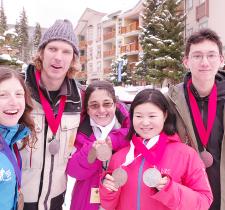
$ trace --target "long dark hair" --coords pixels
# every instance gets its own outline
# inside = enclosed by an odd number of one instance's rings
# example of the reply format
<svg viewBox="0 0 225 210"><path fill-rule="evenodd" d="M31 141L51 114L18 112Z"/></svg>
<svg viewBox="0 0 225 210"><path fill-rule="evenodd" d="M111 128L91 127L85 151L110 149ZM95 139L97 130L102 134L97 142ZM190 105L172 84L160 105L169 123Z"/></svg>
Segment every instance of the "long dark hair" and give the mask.
<svg viewBox="0 0 225 210"><path fill-rule="evenodd" d="M130 113L130 118L131 122L129 131L127 137L128 140L130 140L135 132L133 125L133 116L135 107L136 107L139 105L146 103L151 103L155 105L165 114L167 114L167 117L164 124L163 131L164 132L168 135L174 135L176 132L177 131L176 126L176 118L175 114L170 107L170 106L164 95L158 90L154 89L144 89L136 95L132 103L131 102Z"/></svg>
<svg viewBox="0 0 225 210"><path fill-rule="evenodd" d="M33 120L31 116L31 113L33 109L33 105L29 89L26 86L23 78L21 74L15 70L12 69L8 67L2 66L0 66L0 84L4 81L13 78L17 78L24 90L25 105L25 109L23 114L19 120L18 123L28 127L31 131L31 138L27 137L24 139L23 143L24 147L26 144L33 145L35 144L36 140L35 129L35 125Z"/></svg>

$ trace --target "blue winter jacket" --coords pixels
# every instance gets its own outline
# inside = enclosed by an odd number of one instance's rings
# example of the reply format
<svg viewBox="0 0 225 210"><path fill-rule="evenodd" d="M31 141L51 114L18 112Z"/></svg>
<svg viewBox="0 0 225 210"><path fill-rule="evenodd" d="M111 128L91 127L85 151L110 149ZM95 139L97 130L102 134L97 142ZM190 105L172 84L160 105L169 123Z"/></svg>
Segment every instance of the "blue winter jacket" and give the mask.
<svg viewBox="0 0 225 210"><path fill-rule="evenodd" d="M14 168L7 156L3 153L2 153L0 149L0 210L16 210L17 204L18 191L18 187L16 177L14 170ZM7 127L0 125L0 134L2 137L10 147L16 159L16 156L13 149L13 145L18 141L30 134L30 130L28 128L21 125L11 126L13 127Z"/></svg>

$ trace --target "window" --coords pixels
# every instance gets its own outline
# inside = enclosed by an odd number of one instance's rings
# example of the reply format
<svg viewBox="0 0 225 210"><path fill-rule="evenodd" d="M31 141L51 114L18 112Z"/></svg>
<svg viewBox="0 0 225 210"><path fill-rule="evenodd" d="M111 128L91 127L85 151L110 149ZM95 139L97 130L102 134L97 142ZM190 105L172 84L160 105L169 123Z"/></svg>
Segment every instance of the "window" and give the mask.
<svg viewBox="0 0 225 210"><path fill-rule="evenodd" d="M98 62L97 65L97 72L101 72L101 62Z"/></svg>
<svg viewBox="0 0 225 210"><path fill-rule="evenodd" d="M97 26L97 41L100 41L101 39L101 25L99 23Z"/></svg>
<svg viewBox="0 0 225 210"><path fill-rule="evenodd" d="M94 26L90 25L88 27L88 35L87 39L88 41L92 41L93 39L93 27Z"/></svg>
<svg viewBox="0 0 225 210"><path fill-rule="evenodd" d="M98 45L97 48L97 59L100 59L101 57L101 45Z"/></svg>
<svg viewBox="0 0 225 210"><path fill-rule="evenodd" d="M193 32L193 28L189 28L188 30L187 28L186 36L189 37Z"/></svg>
<svg viewBox="0 0 225 210"><path fill-rule="evenodd" d="M193 6L193 0L187 0L187 9L191 9Z"/></svg>

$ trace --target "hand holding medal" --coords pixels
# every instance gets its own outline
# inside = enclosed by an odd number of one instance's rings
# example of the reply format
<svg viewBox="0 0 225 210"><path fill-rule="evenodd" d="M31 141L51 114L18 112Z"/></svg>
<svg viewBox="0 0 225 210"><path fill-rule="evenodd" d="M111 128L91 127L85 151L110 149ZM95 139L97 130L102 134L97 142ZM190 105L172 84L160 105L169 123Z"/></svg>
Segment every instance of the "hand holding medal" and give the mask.
<svg viewBox="0 0 225 210"><path fill-rule="evenodd" d="M115 169L112 174L113 175L107 174L105 177L103 181L103 183L104 187L111 191L117 191L119 187L121 187L127 182L128 176L126 171L121 167L120 167L116 169Z"/></svg>
<svg viewBox="0 0 225 210"><path fill-rule="evenodd" d="M143 174L143 181L146 186L153 188L158 188L156 189L160 190L166 185L168 181L168 177L166 176L162 177L162 176L160 172L157 168L150 168L146 170Z"/></svg>
<svg viewBox="0 0 225 210"><path fill-rule="evenodd" d="M112 147L111 142L109 138L105 139L107 140L101 141L103 140L98 140L94 142L92 147L88 154L88 161L89 163L93 163L96 159L96 158L101 161L106 161L110 160L110 159L112 155Z"/></svg>
<svg viewBox="0 0 225 210"><path fill-rule="evenodd" d="M128 177L127 173L123 168L119 167L120 168L115 169L112 174L112 176L114 179L115 186L118 188L123 186L127 181Z"/></svg>

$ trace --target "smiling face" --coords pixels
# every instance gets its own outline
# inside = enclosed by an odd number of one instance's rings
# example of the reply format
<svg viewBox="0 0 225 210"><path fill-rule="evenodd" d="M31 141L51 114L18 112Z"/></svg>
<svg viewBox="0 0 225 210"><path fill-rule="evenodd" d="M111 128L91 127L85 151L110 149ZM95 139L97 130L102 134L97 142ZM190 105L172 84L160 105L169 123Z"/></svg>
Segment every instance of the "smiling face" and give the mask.
<svg viewBox="0 0 225 210"><path fill-rule="evenodd" d="M135 132L140 136L145 139L149 139L155 136L160 134L160 133L163 129L166 118L167 117L160 108L152 103L148 102L136 106L134 109L133 119L132 119Z"/></svg>
<svg viewBox="0 0 225 210"><path fill-rule="evenodd" d="M87 112L92 120L94 120L96 124L100 125L101 126L105 126L109 124L113 119L115 115L116 106L110 94L106 90L96 89L96 90L92 92L88 101Z"/></svg>
<svg viewBox="0 0 225 210"><path fill-rule="evenodd" d="M0 83L0 124L6 126L12 126L16 125L23 114L25 109L25 99L23 86L21 84L19 80L14 77L11 78L6 80L5 80Z"/></svg>
<svg viewBox="0 0 225 210"><path fill-rule="evenodd" d="M68 71L73 60L74 52L72 46L68 43L64 41L58 40L54 41L52 41L48 43L45 47L43 52L41 56L42 62L43 63L42 76L43 79L46 83L51 80L56 81L58 80L61 83L64 79L65 78Z"/></svg>
<svg viewBox="0 0 225 210"><path fill-rule="evenodd" d="M183 61L184 64L187 69L190 69L192 76L193 83L199 83L209 81L213 81L214 83L216 73L218 72L219 68L223 66L224 62L224 60L223 56L219 54L219 49L216 43L209 40L205 40L201 42L196 44L191 44L190 49L188 56L185 57Z"/></svg>

